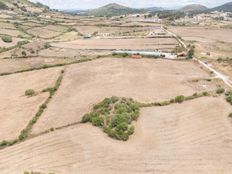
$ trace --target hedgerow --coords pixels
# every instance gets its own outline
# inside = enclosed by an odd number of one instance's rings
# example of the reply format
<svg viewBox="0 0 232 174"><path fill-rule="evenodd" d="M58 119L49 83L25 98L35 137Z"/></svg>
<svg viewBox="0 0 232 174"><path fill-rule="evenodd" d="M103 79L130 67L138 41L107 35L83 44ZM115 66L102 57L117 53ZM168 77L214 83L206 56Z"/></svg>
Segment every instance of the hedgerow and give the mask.
<svg viewBox="0 0 232 174"><path fill-rule="evenodd" d="M20 134L17 139L9 141L3 140L5 141L0 142L0 148L13 145L19 142L23 141L28 138L29 135L32 129L34 124L38 121L39 118L47 107L48 104L55 93L59 87L61 83L63 76L64 71L62 69L61 74L58 78L55 84L51 89L53 89L52 92L49 90L43 90L43 92L49 92L50 95L49 96L46 100L39 108L37 112L34 117L30 120L26 127L20 133ZM51 88L46 88L49 89Z"/></svg>

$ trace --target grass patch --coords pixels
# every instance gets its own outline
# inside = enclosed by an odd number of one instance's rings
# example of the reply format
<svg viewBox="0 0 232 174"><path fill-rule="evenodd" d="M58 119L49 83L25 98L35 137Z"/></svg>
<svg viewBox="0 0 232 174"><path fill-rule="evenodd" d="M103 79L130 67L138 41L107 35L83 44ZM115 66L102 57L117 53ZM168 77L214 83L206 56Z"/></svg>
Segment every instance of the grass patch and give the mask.
<svg viewBox="0 0 232 174"><path fill-rule="evenodd" d="M111 137L118 140L122 140L124 141L128 140L129 136L133 134L134 132L134 126L132 126L132 122L137 120L139 116L139 104L133 100L132 99L124 98L113 97L109 98L106 98L101 102L93 107L93 111L89 113L84 115L82 119L82 123L90 122L94 126L96 126L102 128L106 134Z"/></svg>

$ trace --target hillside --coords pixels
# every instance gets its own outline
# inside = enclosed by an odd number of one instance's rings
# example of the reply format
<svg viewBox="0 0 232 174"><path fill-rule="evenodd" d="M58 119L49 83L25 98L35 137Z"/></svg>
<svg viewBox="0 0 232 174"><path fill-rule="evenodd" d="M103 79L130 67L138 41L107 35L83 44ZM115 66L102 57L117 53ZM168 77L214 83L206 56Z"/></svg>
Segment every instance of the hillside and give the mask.
<svg viewBox="0 0 232 174"><path fill-rule="evenodd" d="M154 12L166 10L164 8L160 7L151 7L143 9L146 10L148 12Z"/></svg>
<svg viewBox="0 0 232 174"><path fill-rule="evenodd" d="M188 5L181 8L180 11L185 12L197 12L206 11L208 8L202 5L198 4L190 4L192 5Z"/></svg>
<svg viewBox="0 0 232 174"><path fill-rule="evenodd" d="M0 10L4 10L8 9L8 7L4 2L0 1Z"/></svg>
<svg viewBox="0 0 232 174"><path fill-rule="evenodd" d="M212 11L221 11L228 12L232 12L232 2L230 2L225 4L224 4L220 6L213 8Z"/></svg>
<svg viewBox="0 0 232 174"><path fill-rule="evenodd" d="M114 3L110 3L112 4L109 4L105 6L95 9L88 11L87 14L91 16L118 16L123 15L137 13L145 11L143 10L142 10L131 8Z"/></svg>
<svg viewBox="0 0 232 174"><path fill-rule="evenodd" d="M0 9L9 10L19 14L24 13L41 13L46 9L48 9L48 7L43 5L39 3L36 4L31 2L27 0L0 0Z"/></svg>

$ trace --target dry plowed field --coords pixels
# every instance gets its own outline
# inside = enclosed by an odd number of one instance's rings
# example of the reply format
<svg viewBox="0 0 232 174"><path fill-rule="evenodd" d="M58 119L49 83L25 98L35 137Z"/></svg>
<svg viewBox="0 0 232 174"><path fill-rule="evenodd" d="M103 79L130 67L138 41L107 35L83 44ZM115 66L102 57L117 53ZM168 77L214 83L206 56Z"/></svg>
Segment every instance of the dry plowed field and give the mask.
<svg viewBox="0 0 232 174"><path fill-rule="evenodd" d="M39 106L43 103L48 96L48 94L44 93L39 93L38 95L31 97L26 97L24 94L27 89L32 89L38 92L48 87L54 86L54 84L60 73L60 68L53 69L36 71L0 77L0 121L1 119L0 126L0 141L4 140L8 140L16 138L20 133L21 130L25 128L28 123L37 111Z"/></svg>
<svg viewBox="0 0 232 174"><path fill-rule="evenodd" d="M189 83L192 79L205 78L209 77L207 73L202 70L198 66L191 62L183 62L164 60L141 59L137 60L130 59L106 58L90 62L70 66L66 71L63 81L56 95L48 106L48 108L33 129L33 133L36 134L48 129L66 125L71 123L80 121L83 114L89 112L93 105L99 102L106 97L116 96L123 97L130 97L141 102L149 102L166 100L174 97L178 95L190 95L201 90L205 90L202 86L194 87ZM207 87L210 89L211 85Z"/></svg>
<svg viewBox="0 0 232 174"><path fill-rule="evenodd" d="M178 35L179 35L187 40L191 40L202 41L201 39L208 39L208 41L217 41L228 42L232 42L232 30L228 29L210 29L202 27L171 27L170 29L175 33ZM190 39L187 38L190 37Z"/></svg>
<svg viewBox="0 0 232 174"><path fill-rule="evenodd" d="M52 172L59 174L137 174L145 173L152 174L204 174L208 173L213 174L231 174L232 168L231 158L232 154L231 148L232 134L232 129L227 116L232 107L223 99L208 97L186 102L182 104L176 104L168 106L148 108L142 109L140 117L136 125L135 134L126 142L115 141L108 137L99 129L88 124L84 125L77 125L73 127L60 130L41 136L32 139L25 142L0 151L0 168L1 174L21 174L25 170L29 171Z"/></svg>
<svg viewBox="0 0 232 174"><path fill-rule="evenodd" d="M94 39L78 40L67 42L55 43L51 45L53 46L63 48L82 49L136 49L140 50L149 49L155 49L170 48L174 48L178 44L176 40L173 38L146 38L142 39Z"/></svg>

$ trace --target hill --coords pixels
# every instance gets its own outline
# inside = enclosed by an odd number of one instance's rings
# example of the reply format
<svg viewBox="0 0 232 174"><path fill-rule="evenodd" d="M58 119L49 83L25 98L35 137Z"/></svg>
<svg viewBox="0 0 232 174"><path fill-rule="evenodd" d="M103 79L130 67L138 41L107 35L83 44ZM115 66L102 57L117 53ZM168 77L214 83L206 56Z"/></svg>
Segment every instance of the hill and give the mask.
<svg viewBox="0 0 232 174"><path fill-rule="evenodd" d="M123 15L136 13L140 13L144 11L146 10L144 10L131 8L114 3L112 3L107 5L106 5L102 7L96 9L90 10L87 12L87 15L94 16L118 16Z"/></svg>
<svg viewBox="0 0 232 174"><path fill-rule="evenodd" d="M200 12L208 10L208 8L202 5L198 4L190 4L192 5L188 5L181 8L180 11L185 12Z"/></svg>
<svg viewBox="0 0 232 174"><path fill-rule="evenodd" d="M221 11L228 12L232 12L232 2L230 2L225 4L224 4L220 6L216 7L210 10L215 11Z"/></svg>
<svg viewBox="0 0 232 174"><path fill-rule="evenodd" d="M164 11L165 9L161 7L151 7L143 9L147 11L147 12L151 12Z"/></svg>
<svg viewBox="0 0 232 174"><path fill-rule="evenodd" d="M44 12L45 9L49 9L49 7L42 5L44 4L38 3L33 3L27 0L0 0L0 9L9 10L14 12L18 14L27 13L40 13Z"/></svg>

